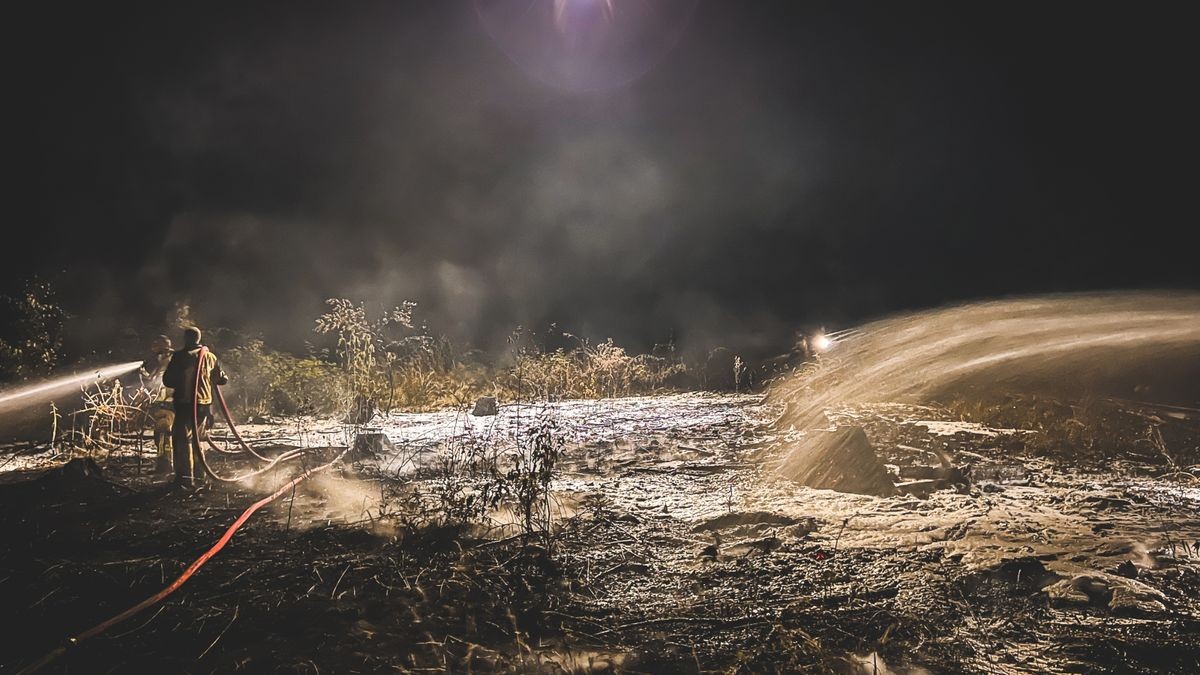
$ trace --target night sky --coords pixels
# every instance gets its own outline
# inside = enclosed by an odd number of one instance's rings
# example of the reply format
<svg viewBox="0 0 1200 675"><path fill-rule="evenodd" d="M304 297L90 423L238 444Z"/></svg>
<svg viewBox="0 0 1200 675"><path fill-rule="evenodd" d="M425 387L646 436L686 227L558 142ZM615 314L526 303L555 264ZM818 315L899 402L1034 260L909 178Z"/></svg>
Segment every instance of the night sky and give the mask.
<svg viewBox="0 0 1200 675"><path fill-rule="evenodd" d="M561 82L546 53L522 52L484 20L506 0L422 2L136 3L26 3L5 13L6 219L2 285L7 290L34 273L55 282L72 314L74 334L98 345L130 326L153 331L176 302L189 302L203 322L259 334L280 347L302 349L325 297L350 296L380 307L412 298L432 331L493 348L514 325L546 326L644 347L672 336L684 345L769 350L804 326L842 327L898 311L1001 295L1109 288L1200 287L1200 263L1189 233L1196 227L1196 57L1190 24L1161 5L1072 3L821 3L670 0L642 26L630 19L647 0L614 0L611 10L575 6L570 21L610 21L609 32L640 30L627 55L611 52ZM530 17L517 42L554 31L553 0L510 0Z"/></svg>

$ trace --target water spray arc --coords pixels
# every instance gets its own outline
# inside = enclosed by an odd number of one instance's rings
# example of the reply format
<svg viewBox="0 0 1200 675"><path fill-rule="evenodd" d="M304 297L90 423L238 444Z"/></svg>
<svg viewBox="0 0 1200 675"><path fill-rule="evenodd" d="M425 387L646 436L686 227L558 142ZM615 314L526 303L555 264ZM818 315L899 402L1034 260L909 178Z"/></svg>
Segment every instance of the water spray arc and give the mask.
<svg viewBox="0 0 1200 675"><path fill-rule="evenodd" d="M822 355L820 367L776 384L771 395L790 404L783 422L800 428L824 425L823 411L840 406L884 402L915 402L962 385L978 381L1058 380L1067 383L1102 366L1132 370L1151 360L1174 357L1185 360L1200 350L1200 294L1143 292L1064 295L984 302L884 319L853 330L828 334L832 348Z"/></svg>
<svg viewBox="0 0 1200 675"><path fill-rule="evenodd" d="M60 397L76 392L82 387L94 382L104 382L133 372L141 366L142 361L132 361L80 372L32 384L26 385L0 393L0 414L48 403Z"/></svg>

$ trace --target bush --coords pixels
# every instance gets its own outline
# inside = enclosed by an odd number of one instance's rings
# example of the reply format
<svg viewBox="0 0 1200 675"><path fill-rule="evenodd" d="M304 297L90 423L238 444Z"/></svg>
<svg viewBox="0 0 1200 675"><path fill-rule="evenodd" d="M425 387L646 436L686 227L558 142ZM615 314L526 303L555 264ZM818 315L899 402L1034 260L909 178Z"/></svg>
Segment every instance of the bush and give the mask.
<svg viewBox="0 0 1200 675"><path fill-rule="evenodd" d="M374 320L369 320L364 303L356 304L347 299L332 298L325 301L330 309L316 320L315 333L337 335L337 354L348 387L352 395L347 408L378 404L385 392L384 386L390 387L390 375L387 386L381 377L380 351L385 353L386 370L390 373L392 361L389 353L384 351L385 335L389 329L411 329L415 303L407 301Z"/></svg>
<svg viewBox="0 0 1200 675"><path fill-rule="evenodd" d="M675 358L673 348L668 355L631 355L610 339L596 345L564 333L551 336L576 339L577 346L571 349L560 348L549 351L528 341L529 335L518 328L509 342L513 345L511 365L500 367L483 364L476 351L457 351L448 339L412 334L414 303L407 302L372 321L363 304L344 299L329 299L327 312L316 321L316 332L337 338L332 357L337 364L314 358L301 358L270 350L258 339L227 350L225 361L234 380L235 401L246 414L342 413L364 403L389 411L395 408L426 410L466 405L483 395L494 396L502 401L598 398L649 394L676 387L689 376L686 367ZM403 336L389 342L388 334Z"/></svg>
<svg viewBox="0 0 1200 675"><path fill-rule="evenodd" d="M225 369L230 372L233 396L230 402L244 414L256 414L261 415L330 414L340 411L350 396L338 366L310 357L303 358L267 349L261 340L251 340L244 345L227 350L223 358Z"/></svg>
<svg viewBox="0 0 1200 675"><path fill-rule="evenodd" d="M565 447L566 439L553 416L542 416L531 428L526 430L524 441L511 456L512 465L506 476L507 491L515 501L523 533L527 535L539 534L548 535L552 526L551 486L556 475L557 463Z"/></svg>
<svg viewBox="0 0 1200 675"><path fill-rule="evenodd" d="M454 525L485 522L496 509L511 508L516 526L523 535L548 537L552 528L551 487L558 473L558 461L565 447L567 438L552 414L542 414L514 440L493 435L482 437L468 430L446 442L432 469L430 488L433 515L443 524Z"/></svg>
<svg viewBox="0 0 1200 675"><path fill-rule="evenodd" d="M549 352L521 352L517 354L516 363L500 376L505 399L551 399L616 397L655 393L665 388L668 382L686 370L683 365L660 357L649 355L632 356L610 339L593 347L585 343L570 351L559 349Z"/></svg>
<svg viewBox="0 0 1200 675"><path fill-rule="evenodd" d="M224 350L223 362L231 376L231 403L244 414L342 414L356 397L364 394L382 409L428 410L467 405L482 395L496 396L501 401L557 400L645 395L672 389L688 371L682 364L652 355L632 356L609 340L598 345L542 352L531 350L518 353L512 366L498 368L481 363L470 354L456 354L448 341L421 335L388 345L383 357L373 350L369 357L360 358L350 374L346 368L314 357L299 357L269 349L258 339Z"/></svg>
<svg viewBox="0 0 1200 675"><path fill-rule="evenodd" d="M36 280L27 281L19 294L0 296L0 381L24 379L49 372L59 362L63 341L63 325L67 315L58 303L51 284Z"/></svg>

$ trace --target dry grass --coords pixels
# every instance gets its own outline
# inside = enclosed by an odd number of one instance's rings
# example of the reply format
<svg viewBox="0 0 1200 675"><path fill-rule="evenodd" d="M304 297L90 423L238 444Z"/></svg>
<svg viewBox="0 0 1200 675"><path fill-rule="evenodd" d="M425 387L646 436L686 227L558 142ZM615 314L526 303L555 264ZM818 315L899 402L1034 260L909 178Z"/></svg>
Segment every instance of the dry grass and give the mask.
<svg viewBox="0 0 1200 675"><path fill-rule="evenodd" d="M958 395L942 402L954 417L992 427L1028 430L1036 433L1020 438L1025 451L1035 455L1061 458L1084 463L1099 463L1122 459L1154 464L1186 465L1200 460L1200 433L1186 425L1129 410L1118 401L1094 397L1071 400L1050 396L1024 393L993 393L988 395Z"/></svg>
<svg viewBox="0 0 1200 675"><path fill-rule="evenodd" d="M535 351L518 354L514 365L501 374L500 382L504 398L511 400L552 400L578 398L607 398L655 393L664 389L671 380L687 372L682 364L651 355L631 355L610 339L595 346L585 343L569 351L559 349L548 352Z"/></svg>
<svg viewBox="0 0 1200 675"><path fill-rule="evenodd" d="M358 395L372 400L379 409L423 411L465 406L482 396L494 396L501 402L603 398L643 395L678 389L690 384L691 371L679 361L652 355L632 355L610 340L594 345L582 342L572 349L544 350L536 346L526 346L507 356L507 364L486 363L477 352L457 350L447 339L413 335L372 349L339 364L315 357L300 357L272 350L256 339L226 350L223 359L234 380L231 403L243 415L341 414Z"/></svg>

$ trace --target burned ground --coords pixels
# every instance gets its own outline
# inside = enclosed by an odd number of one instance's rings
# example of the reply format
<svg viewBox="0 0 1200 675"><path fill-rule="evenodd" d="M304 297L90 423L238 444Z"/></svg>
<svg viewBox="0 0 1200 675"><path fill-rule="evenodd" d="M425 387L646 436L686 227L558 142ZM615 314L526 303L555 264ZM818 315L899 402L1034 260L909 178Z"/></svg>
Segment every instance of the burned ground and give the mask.
<svg viewBox="0 0 1200 675"><path fill-rule="evenodd" d="M780 410L753 396L681 395L504 409L498 418L475 418L456 411L390 416L381 427L396 449L341 466L264 509L176 595L102 636L70 648L51 670L99 672L364 672L397 671L736 672L1190 672L1200 658L1200 552L1190 548L1200 538L1195 475L1141 460L1080 469L1014 433L954 421L945 409L893 406L844 411L834 422L861 426L892 472L913 473L935 448L970 466L973 483L920 496L876 497L810 489L776 475L780 449L803 436L771 425ZM0 527L7 544L0 557L4 626L0 649L5 670L16 670L67 638L160 589L215 540L244 507L293 472L285 468L248 488L210 488L194 494L168 491L119 453L103 462L103 476L77 470L1 487ZM422 512L420 493L436 479L429 470L454 437L501 438L536 415L554 414L570 439L554 487L556 536L535 544L514 536L511 514L494 511L484 523L449 526ZM314 423L254 426L248 431L310 445L331 444L339 429ZM29 472L45 456L29 455L14 463Z"/></svg>

